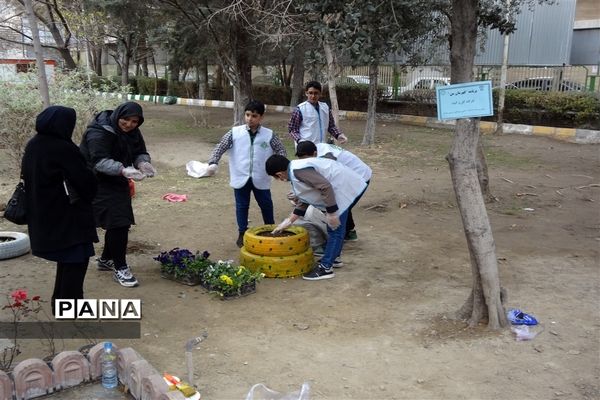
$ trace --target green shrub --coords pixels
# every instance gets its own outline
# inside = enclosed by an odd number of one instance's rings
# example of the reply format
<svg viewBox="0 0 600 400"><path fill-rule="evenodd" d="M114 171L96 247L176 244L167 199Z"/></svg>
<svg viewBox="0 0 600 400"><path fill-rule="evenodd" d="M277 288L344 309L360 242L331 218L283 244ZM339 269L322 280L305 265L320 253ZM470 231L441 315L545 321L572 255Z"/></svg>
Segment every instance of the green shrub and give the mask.
<svg viewBox="0 0 600 400"><path fill-rule="evenodd" d="M600 99L595 94L584 92L554 92L523 90L507 90L505 101L505 120L512 123L535 124L596 129L600 129ZM497 107L498 99L498 90L493 90L494 103Z"/></svg>
<svg viewBox="0 0 600 400"><path fill-rule="evenodd" d="M167 94L167 83L166 79L161 78L157 79L143 76L139 76L136 78L137 82L137 86L138 90L136 94L145 95L155 95L155 91L157 96L163 96Z"/></svg>
<svg viewBox="0 0 600 400"><path fill-rule="evenodd" d="M266 104L277 105L287 105L290 103L291 95L291 89L282 86L268 85L253 85L253 97L258 100Z"/></svg>
<svg viewBox="0 0 600 400"><path fill-rule="evenodd" d="M22 76L22 80L18 83L0 82L0 118L2 122L0 129L0 145L9 150L8 154L14 160L14 166L18 168L26 143L35 134L35 118L43 108L36 72L31 72ZM114 97L96 96L97 89L89 85L86 76L78 73L61 73L56 71L52 80L49 84L50 104L67 106L75 109L77 114L77 121L73 136L73 141L78 144L88 124L95 114L105 109L112 109L122 101L122 96ZM128 86L110 90L124 95L129 91Z"/></svg>

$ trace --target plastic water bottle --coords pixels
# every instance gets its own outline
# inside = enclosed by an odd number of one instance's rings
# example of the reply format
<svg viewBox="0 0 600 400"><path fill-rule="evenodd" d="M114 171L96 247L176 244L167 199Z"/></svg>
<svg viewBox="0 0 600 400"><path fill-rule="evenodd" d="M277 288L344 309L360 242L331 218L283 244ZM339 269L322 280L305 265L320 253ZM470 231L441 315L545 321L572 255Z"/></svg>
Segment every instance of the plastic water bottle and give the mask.
<svg viewBox="0 0 600 400"><path fill-rule="evenodd" d="M111 342L104 342L104 352L102 356L102 385L104 388L111 389L117 387L117 374L116 359L116 355L113 350Z"/></svg>

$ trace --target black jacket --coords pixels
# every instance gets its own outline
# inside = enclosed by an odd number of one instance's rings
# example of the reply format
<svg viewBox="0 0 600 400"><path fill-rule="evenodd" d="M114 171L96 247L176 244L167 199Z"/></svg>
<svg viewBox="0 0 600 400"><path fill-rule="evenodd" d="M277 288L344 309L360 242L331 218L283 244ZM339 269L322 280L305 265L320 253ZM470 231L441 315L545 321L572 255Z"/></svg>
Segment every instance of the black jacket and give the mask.
<svg viewBox="0 0 600 400"><path fill-rule="evenodd" d="M93 202L96 221L97 226L108 229L128 226L135 223L131 203L128 180L120 174L124 167L136 166L143 161L150 162L150 157L146 149L145 143L139 127L143 122L142 108L137 103L127 102L120 105L114 110L107 110L97 114L88 126L80 145L80 149L89 166L96 174L99 186L97 195ZM136 115L140 120L138 127L132 131L126 133L119 130L118 119Z"/></svg>
<svg viewBox="0 0 600 400"><path fill-rule="evenodd" d="M78 148L71 139L76 117L75 110L59 106L53 106L47 108L38 115L36 122L36 134L27 144L22 161L22 171L25 184L29 234L31 243L32 253L63 250L77 244L97 242L98 238L96 233L91 202L96 193L97 185L94 174L88 167ZM65 188L66 183L72 194L70 199Z"/></svg>

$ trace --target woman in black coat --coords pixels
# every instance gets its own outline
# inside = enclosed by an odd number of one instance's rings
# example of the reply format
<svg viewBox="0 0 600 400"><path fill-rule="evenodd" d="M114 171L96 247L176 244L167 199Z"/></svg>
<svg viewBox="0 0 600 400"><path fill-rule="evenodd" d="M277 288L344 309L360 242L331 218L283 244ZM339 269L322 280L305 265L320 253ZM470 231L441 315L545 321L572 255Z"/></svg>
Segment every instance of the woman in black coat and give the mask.
<svg viewBox="0 0 600 400"><path fill-rule="evenodd" d="M98 192L93 203L96 226L106 229L104 246L101 257L97 259L98 270L113 270L114 279L124 287L133 287L138 285L138 281L133 275L126 261L126 251L130 226L135 223L129 186L129 178L137 181L153 176L156 172L150 162L151 160L146 148L144 140L139 128L144 122L142 107L134 102L127 102L120 105L114 110L107 110L97 114L88 126L81 143L80 150L96 174L98 181Z"/></svg>
<svg viewBox="0 0 600 400"><path fill-rule="evenodd" d="M36 118L36 135L27 143L22 161L22 173L25 184L28 225L32 253L38 257L57 262L57 271L52 300L54 310L54 299L83 299L83 285L90 257L94 255L93 243L98 242L91 203L96 193L97 186L94 174L88 167L78 148L71 140L76 120L76 113L74 109L60 106L51 106L42 111Z"/></svg>

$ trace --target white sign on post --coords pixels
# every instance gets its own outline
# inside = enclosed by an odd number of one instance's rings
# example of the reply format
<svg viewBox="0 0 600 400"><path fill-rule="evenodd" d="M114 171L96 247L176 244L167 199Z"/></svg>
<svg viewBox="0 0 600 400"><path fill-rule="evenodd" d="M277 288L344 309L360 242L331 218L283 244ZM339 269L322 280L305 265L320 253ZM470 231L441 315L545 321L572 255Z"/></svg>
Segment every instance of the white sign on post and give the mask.
<svg viewBox="0 0 600 400"><path fill-rule="evenodd" d="M491 81L479 81L475 82L457 84L436 87L438 120L444 120L488 116L493 115L493 107Z"/></svg>

